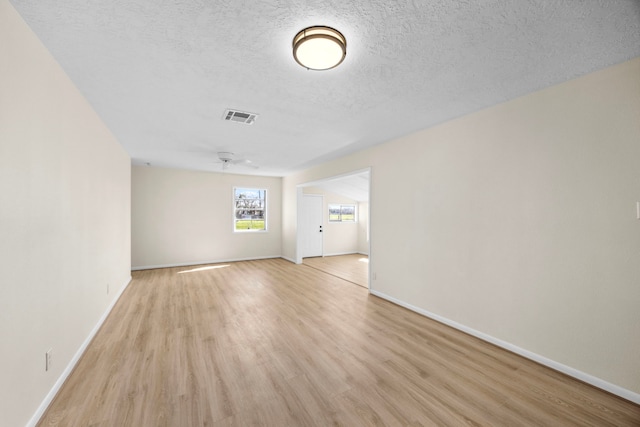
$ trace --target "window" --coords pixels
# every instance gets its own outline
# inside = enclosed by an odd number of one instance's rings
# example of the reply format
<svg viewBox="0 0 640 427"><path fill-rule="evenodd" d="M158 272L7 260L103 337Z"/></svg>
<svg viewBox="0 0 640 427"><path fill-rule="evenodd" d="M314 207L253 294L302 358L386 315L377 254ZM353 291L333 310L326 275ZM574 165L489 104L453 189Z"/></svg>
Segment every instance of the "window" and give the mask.
<svg viewBox="0 0 640 427"><path fill-rule="evenodd" d="M356 205L349 205L329 204L329 222L356 222Z"/></svg>
<svg viewBox="0 0 640 427"><path fill-rule="evenodd" d="M234 231L266 231L266 194L268 192L264 189L238 188L234 188Z"/></svg>

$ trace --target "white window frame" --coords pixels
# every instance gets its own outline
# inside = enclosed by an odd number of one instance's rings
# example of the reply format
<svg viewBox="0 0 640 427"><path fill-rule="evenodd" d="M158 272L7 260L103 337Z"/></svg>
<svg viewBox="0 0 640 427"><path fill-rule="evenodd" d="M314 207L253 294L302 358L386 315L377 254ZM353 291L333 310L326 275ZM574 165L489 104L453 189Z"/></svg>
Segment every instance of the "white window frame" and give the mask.
<svg viewBox="0 0 640 427"><path fill-rule="evenodd" d="M259 188L234 186L232 194L232 215L233 233L263 233L268 231L268 205L269 199L268 194L268 190L264 188ZM263 200L263 206L252 210L263 210L264 229L236 229L238 221L255 220L252 218L238 218L238 211L243 209L238 207L238 201L241 199L236 197L237 191L242 190L261 193L265 195L261 198L255 198L249 200Z"/></svg>
<svg viewBox="0 0 640 427"><path fill-rule="evenodd" d="M357 204L339 203L328 203L328 221L331 223L357 223ZM346 220L342 218L343 214L343 208L353 208L353 220L346 219ZM340 219L331 219L331 212L333 207L335 210L335 207L339 207L340 213Z"/></svg>

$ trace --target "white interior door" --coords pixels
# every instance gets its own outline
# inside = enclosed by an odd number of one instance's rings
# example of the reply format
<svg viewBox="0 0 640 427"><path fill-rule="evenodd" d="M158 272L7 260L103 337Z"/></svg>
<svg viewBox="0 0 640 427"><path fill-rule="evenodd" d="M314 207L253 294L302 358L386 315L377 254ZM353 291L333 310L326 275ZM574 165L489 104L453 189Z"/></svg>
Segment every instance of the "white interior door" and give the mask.
<svg viewBox="0 0 640 427"><path fill-rule="evenodd" d="M323 197L319 195L303 195L302 202L301 217L299 223L301 228L299 231L302 237L301 241L302 257L314 257L323 255Z"/></svg>

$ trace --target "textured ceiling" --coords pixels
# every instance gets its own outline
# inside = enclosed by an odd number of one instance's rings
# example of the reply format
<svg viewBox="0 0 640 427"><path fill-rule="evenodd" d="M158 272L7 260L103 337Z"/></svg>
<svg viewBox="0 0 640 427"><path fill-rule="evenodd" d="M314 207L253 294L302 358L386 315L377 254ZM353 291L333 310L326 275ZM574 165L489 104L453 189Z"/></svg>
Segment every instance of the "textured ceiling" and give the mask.
<svg viewBox="0 0 640 427"><path fill-rule="evenodd" d="M261 167L256 170L237 165L228 172L283 176L311 165L404 135L635 57L640 56L640 2L633 0L561 0L475 1L432 0L393 2L378 0L273 0L269 1L217 0L10 0L14 6L69 75L137 164L220 171L216 151L231 151ZM339 29L347 38L347 58L338 68L323 72L307 71L294 62L291 53L291 39L303 26L328 25ZM221 118L227 107L260 114L253 126L224 122Z"/></svg>

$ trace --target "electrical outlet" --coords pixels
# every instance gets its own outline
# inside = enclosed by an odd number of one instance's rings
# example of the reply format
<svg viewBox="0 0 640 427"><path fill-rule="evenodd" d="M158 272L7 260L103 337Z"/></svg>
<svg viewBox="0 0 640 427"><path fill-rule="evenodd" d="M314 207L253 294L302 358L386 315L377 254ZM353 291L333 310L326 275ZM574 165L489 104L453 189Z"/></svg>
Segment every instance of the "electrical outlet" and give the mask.
<svg viewBox="0 0 640 427"><path fill-rule="evenodd" d="M373 276L372 278L373 280L377 280L377 275L375 272L371 275Z"/></svg>
<svg viewBox="0 0 640 427"><path fill-rule="evenodd" d="M49 371L51 369L52 363L52 349L49 349L45 354L45 371Z"/></svg>

